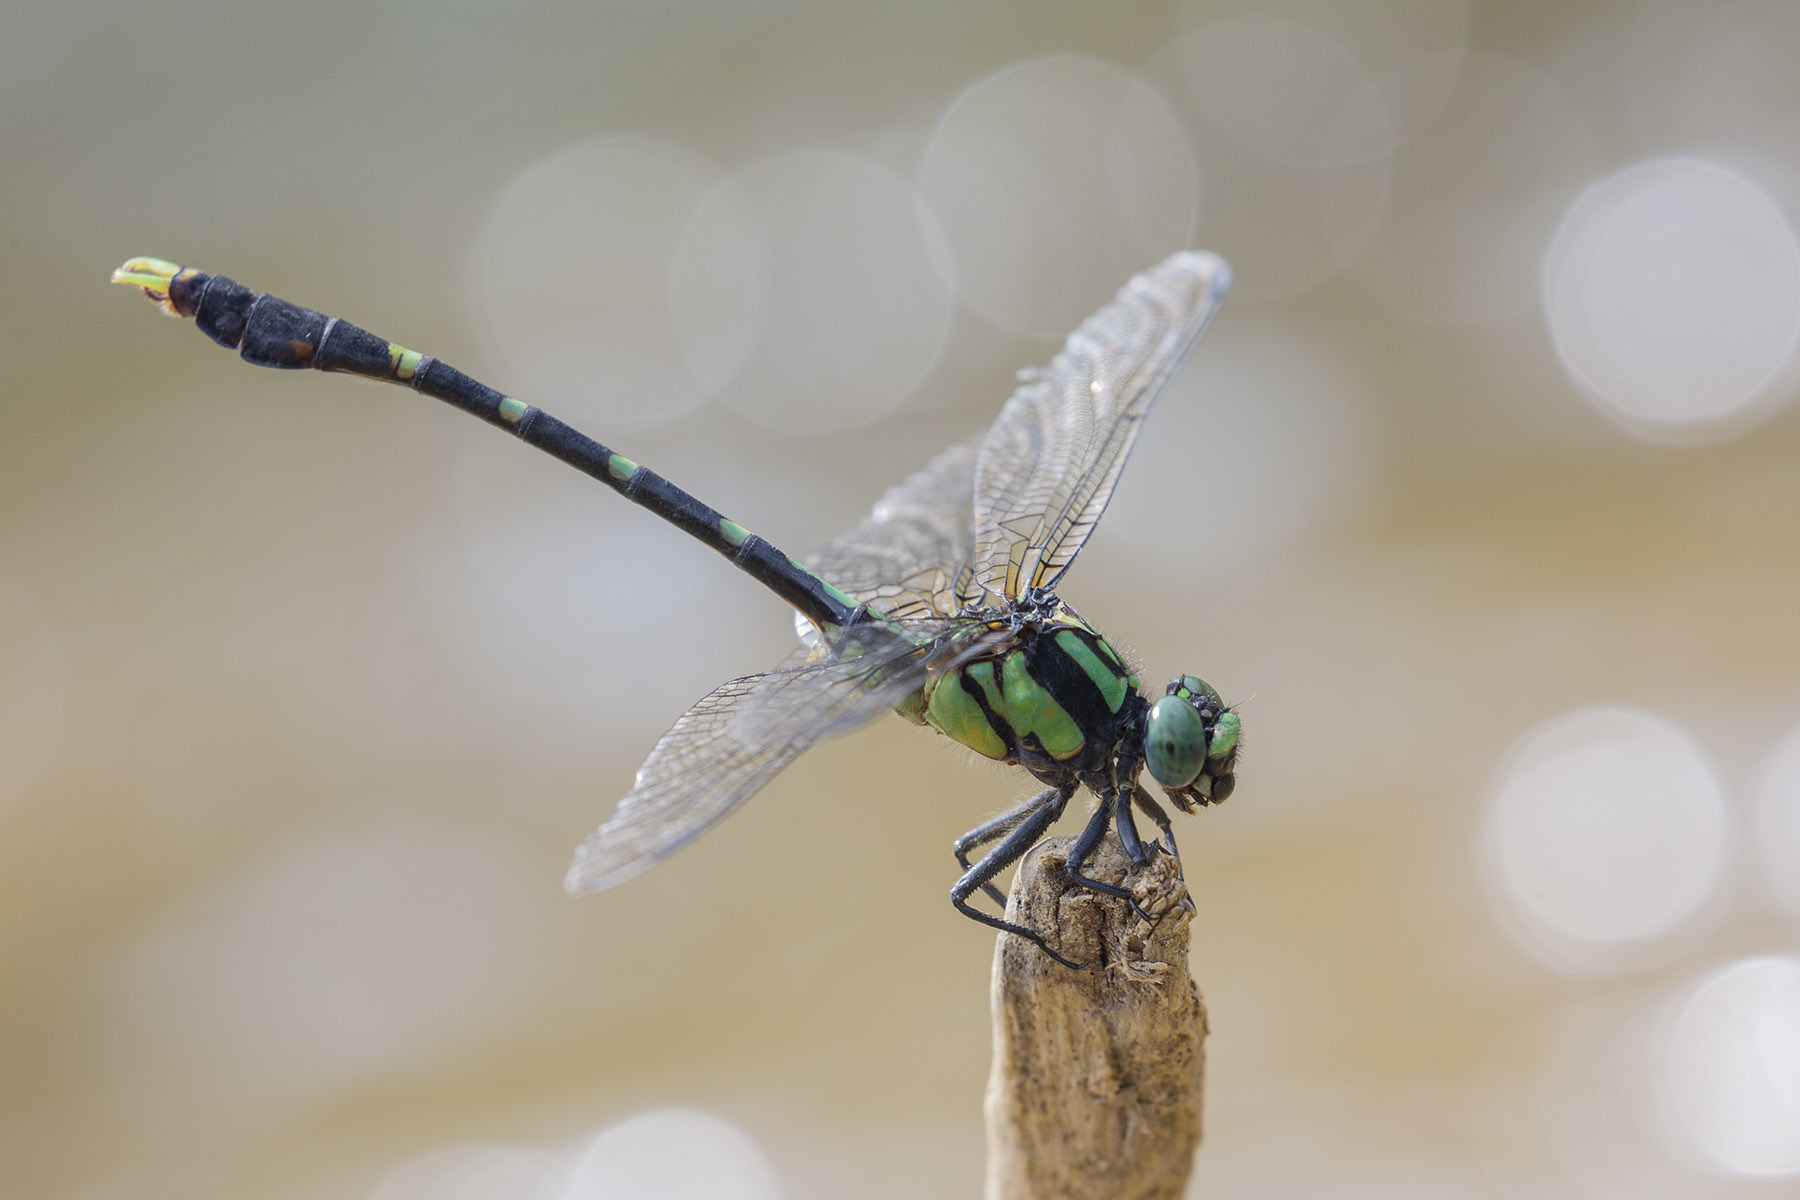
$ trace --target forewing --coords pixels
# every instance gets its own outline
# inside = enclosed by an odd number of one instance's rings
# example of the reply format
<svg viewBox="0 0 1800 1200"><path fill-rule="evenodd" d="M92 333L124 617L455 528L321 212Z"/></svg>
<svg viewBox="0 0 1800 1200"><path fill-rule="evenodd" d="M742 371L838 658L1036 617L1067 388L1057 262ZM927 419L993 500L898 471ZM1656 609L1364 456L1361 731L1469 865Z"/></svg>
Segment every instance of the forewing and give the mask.
<svg viewBox="0 0 1800 1200"><path fill-rule="evenodd" d="M730 680L692 706L655 745L614 815L578 848L564 885L576 896L604 889L644 871L715 825L815 742L862 724L884 711L922 680L928 647L896 642L883 651L834 662L803 647L773 671Z"/></svg>
<svg viewBox="0 0 1800 1200"><path fill-rule="evenodd" d="M1214 254L1190 251L1179 253L1130 279L1113 300L1080 325L1048 367L1028 371L983 440L976 458L973 483L974 540L969 589L1011 599L1034 587L1053 587L1081 548L1108 503L1146 413L1197 344L1230 286L1230 268Z"/></svg>
<svg viewBox="0 0 1800 1200"><path fill-rule="evenodd" d="M942 451L924 467L887 491L864 519L853 528L815 548L804 559L805 566L874 610L900 620L954 615L958 608L953 588L968 559L972 540L972 503L977 437Z"/></svg>

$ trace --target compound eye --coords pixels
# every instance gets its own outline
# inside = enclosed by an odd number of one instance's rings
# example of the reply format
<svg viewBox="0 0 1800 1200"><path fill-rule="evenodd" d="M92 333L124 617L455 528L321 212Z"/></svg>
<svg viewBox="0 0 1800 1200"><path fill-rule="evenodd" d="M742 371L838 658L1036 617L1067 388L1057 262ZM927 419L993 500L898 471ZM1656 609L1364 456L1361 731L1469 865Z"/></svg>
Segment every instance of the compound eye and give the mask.
<svg viewBox="0 0 1800 1200"><path fill-rule="evenodd" d="M1148 768L1159 784L1170 790L1184 789L1198 778L1207 760L1207 740L1203 718L1188 700L1171 695L1159 699L1151 708L1146 724L1145 749Z"/></svg>
<svg viewBox="0 0 1800 1200"><path fill-rule="evenodd" d="M1170 682L1165 694L1188 700L1198 708L1215 713L1223 711L1224 705L1217 692L1204 680L1192 675L1184 675Z"/></svg>
<svg viewBox="0 0 1800 1200"><path fill-rule="evenodd" d="M1225 712L1220 715L1215 723L1208 758L1215 760L1225 759L1237 748L1241 731L1241 722L1237 713Z"/></svg>

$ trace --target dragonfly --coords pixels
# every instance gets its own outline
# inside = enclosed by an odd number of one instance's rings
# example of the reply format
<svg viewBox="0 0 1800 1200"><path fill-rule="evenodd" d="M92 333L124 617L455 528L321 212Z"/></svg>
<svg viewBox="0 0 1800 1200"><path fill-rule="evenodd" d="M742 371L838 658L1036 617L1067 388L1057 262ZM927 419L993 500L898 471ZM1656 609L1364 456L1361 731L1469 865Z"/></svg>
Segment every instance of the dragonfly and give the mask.
<svg viewBox="0 0 1800 1200"><path fill-rule="evenodd" d="M548 414L443 363L341 320L166 259L132 258L112 275L255 365L344 373L404 385L480 418L599 481L714 549L793 607L799 646L775 669L730 680L700 699L656 742L614 814L579 846L564 883L577 896L611 887L639 874L711 829L812 745L890 712L947 736L981 756L1023 768L1042 789L953 842L961 874L950 891L954 908L979 923L1026 940L1066 967L1080 968L1035 930L1008 919L995 879L1039 842L1082 788L1094 797L1089 819L1067 854L1066 873L1082 887L1117 898L1150 922L1129 889L1083 872L1109 830L1134 865L1177 850L1169 812L1142 782L1144 772L1174 806L1186 814L1231 796L1242 731L1239 714L1197 675L1177 675L1153 702L1127 659L1057 593L1060 583L1105 511L1149 410L1204 334L1231 284L1228 264L1212 253L1185 250L1136 275L1073 333L1047 366L1020 371L1016 388L987 432L947 449L884 494L861 523L797 560L662 477ZM1135 822L1141 812L1160 835L1146 844ZM999 915L978 906L978 892L1000 905Z"/></svg>

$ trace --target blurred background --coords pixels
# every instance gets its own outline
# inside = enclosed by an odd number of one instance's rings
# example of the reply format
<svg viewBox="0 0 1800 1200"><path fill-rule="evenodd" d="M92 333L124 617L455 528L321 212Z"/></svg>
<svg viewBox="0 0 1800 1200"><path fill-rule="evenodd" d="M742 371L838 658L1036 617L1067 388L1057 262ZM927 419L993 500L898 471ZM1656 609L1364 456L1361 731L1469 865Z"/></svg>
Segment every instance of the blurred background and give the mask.
<svg viewBox="0 0 1800 1200"><path fill-rule="evenodd" d="M814 750L711 836L621 889L576 903L559 886L572 847L609 813L658 733L716 682L776 663L793 644L788 611L721 559L499 433L398 390L251 369L105 280L128 255L163 255L355 320L570 418L796 554L855 521L888 484L993 419L1012 382L1135 271L1189 244L1227 256L1238 286L1206 343L1160 404L1109 514L1062 590L1157 681L1192 670L1241 703L1247 742L1236 796L1179 827L1195 903L1194 969L1212 1014L1207 1123L1192 1196L1759 1197L1800 1194L1800 433L1794 348L1800 324L1800 10L1785 2L1501 3L1407 0L1150 3L128 4L14 5L0 41L6 431L0 454L0 1192L62 1199L976 1195L992 937L950 910L951 838L1020 797L1026 782L892 719Z"/></svg>

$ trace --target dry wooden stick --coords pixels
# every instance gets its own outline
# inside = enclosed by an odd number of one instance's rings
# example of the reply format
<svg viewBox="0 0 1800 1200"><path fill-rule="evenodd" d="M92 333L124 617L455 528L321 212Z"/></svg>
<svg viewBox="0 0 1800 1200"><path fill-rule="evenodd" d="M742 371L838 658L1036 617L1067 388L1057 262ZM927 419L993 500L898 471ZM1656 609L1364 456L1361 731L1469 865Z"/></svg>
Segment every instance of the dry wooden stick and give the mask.
<svg viewBox="0 0 1800 1200"><path fill-rule="evenodd" d="M1064 870L1071 838L1047 840L1021 862L1007 908L1008 919L1045 931L1063 955L1089 965L1072 972L1016 937L999 936L992 981L993 1061L985 1103L988 1139L986 1200L1176 1200L1182 1195L1200 1137L1206 1013L1187 965L1188 928L1193 912L1176 862L1159 853L1142 869L1133 869L1111 834L1084 869L1091 877L1128 887L1157 922L1149 927L1122 903L1073 883Z"/></svg>

